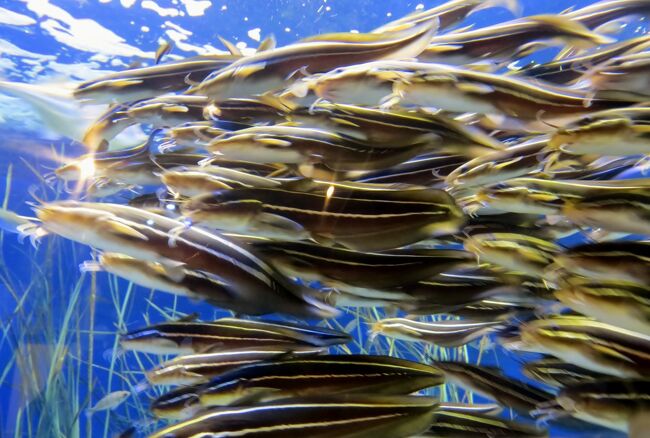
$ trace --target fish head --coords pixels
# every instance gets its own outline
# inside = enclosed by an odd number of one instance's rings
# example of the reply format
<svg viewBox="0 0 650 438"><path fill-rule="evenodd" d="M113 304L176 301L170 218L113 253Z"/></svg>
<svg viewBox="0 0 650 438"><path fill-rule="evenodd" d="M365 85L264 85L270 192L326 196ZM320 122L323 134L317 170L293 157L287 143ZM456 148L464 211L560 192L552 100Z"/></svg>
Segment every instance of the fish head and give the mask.
<svg viewBox="0 0 650 438"><path fill-rule="evenodd" d="M254 200L224 200L220 195L220 190L207 195L200 195L192 198L181 206L181 211L184 216L193 223L201 223L221 230L236 231L248 230L251 223L261 211L262 204L258 201Z"/></svg>
<svg viewBox="0 0 650 438"><path fill-rule="evenodd" d="M64 181L76 181L80 180L83 181L100 176L96 167L94 158L92 155L88 155L76 160L70 162L59 167L55 171L56 176Z"/></svg>
<svg viewBox="0 0 650 438"><path fill-rule="evenodd" d="M552 135L548 143L548 149L581 154L589 153L590 148L599 147L608 147L626 139L630 134L632 129L630 120L626 118L617 118L613 119L599 120L582 126L562 128Z"/></svg>
<svg viewBox="0 0 650 438"><path fill-rule="evenodd" d="M246 388L246 379L239 379L227 380L217 383L218 378L210 382L210 387L204 390L199 393L201 404L205 406L227 406L237 402L240 400L247 399L255 393L255 388Z"/></svg>
<svg viewBox="0 0 650 438"><path fill-rule="evenodd" d="M43 228L52 233L83 243L89 244L97 240L102 235L101 225L104 221L109 220L113 215L104 211L95 210L90 208L74 207L66 205L58 205L57 203L41 204L36 209L36 215L41 222Z"/></svg>
<svg viewBox="0 0 650 438"><path fill-rule="evenodd" d="M177 354L182 347L175 341L165 336L163 332L154 327L150 327L143 329L133 331L125 334L120 337L120 345L122 349L129 351L135 351L156 354Z"/></svg>
<svg viewBox="0 0 650 438"><path fill-rule="evenodd" d="M363 105L374 106L378 104L382 99L391 94L392 88L392 82L376 72L371 70L367 70L362 66L342 67L320 76L308 83L308 88L312 90L317 97L323 99L341 104Z"/></svg>
<svg viewBox="0 0 650 438"><path fill-rule="evenodd" d="M186 387L165 394L152 402L150 408L152 412L156 417L172 420L182 420L190 418L200 411L202 407L199 402L199 398L195 391L199 389L195 387Z"/></svg>
<svg viewBox="0 0 650 438"><path fill-rule="evenodd" d="M248 161L259 163L301 163L305 158L297 149L289 147L293 144L284 138L261 132L254 128L249 132L232 132L223 134L211 141L207 148L211 152L220 154L230 159Z"/></svg>

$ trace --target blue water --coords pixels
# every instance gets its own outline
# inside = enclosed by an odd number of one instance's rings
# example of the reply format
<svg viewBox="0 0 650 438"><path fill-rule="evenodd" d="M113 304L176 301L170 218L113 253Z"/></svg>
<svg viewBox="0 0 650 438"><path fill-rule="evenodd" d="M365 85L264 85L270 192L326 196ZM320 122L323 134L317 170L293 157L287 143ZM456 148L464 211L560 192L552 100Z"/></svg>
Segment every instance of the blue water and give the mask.
<svg viewBox="0 0 650 438"><path fill-rule="evenodd" d="M51 237L44 238L37 250L13 234L2 232L0 262L0 436L112 437L133 425L149 432L154 425L143 416L152 391L133 396L115 410L88 416L83 411L109 392L126 389L142 381L144 376L131 371L153 366L152 358L116 352L116 333L196 311L204 321L228 314L206 305L133 286L122 280L111 279L104 273L97 273L94 286L89 274L80 275L78 264L92 257L89 248ZM254 48L258 44L247 32L259 28L262 38L274 33L280 46L313 34L336 31L366 31L420 8L430 8L441 1L300 0L218 0L197 2L209 6L201 15L189 16L186 3L175 0L159 0L155 3L165 9L166 17L143 6L151 4L140 0L0 0L0 57L0 79L29 82L56 83L86 79L92 70L109 70L144 61L136 51L154 52L161 38L172 39L182 36L171 55L192 56L209 45L222 49L217 36ZM49 201L56 195L35 175L49 173L57 164L49 158L53 149L66 156L77 156L83 149L66 139L51 136L36 117L11 98L0 103L0 197L10 209L29 216L32 193ZM520 378L518 358L494 345L484 353L483 364L498 364L510 375ZM524 14L557 13L573 5L580 8L592 1L550 1L524 0ZM490 9L471 16L463 25L474 23L478 27L511 19L509 11ZM116 37L111 45L89 40L99 27ZM553 436L596 436L596 432L558 431ZM20 14L24 18L8 17L5 9ZM367 328L362 324L357 333L364 339ZM346 315L339 323L345 327L352 317ZM538 60L550 56L551 52L537 55ZM611 431L598 436L616 436Z"/></svg>

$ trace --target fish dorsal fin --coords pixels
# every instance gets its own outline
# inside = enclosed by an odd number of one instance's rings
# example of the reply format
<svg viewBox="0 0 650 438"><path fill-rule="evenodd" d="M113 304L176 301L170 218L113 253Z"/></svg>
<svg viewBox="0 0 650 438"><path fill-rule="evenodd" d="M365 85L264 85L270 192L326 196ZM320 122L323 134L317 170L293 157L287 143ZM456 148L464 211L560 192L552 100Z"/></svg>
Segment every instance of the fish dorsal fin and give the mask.
<svg viewBox="0 0 650 438"><path fill-rule="evenodd" d="M218 38L221 42L232 55L240 57L243 57L243 55L239 48L238 48L231 42L220 36Z"/></svg>
<svg viewBox="0 0 650 438"><path fill-rule="evenodd" d="M256 52L258 53L266 51L275 49L277 45L277 42L273 34L271 34L261 42L257 48Z"/></svg>
<svg viewBox="0 0 650 438"><path fill-rule="evenodd" d="M196 312L193 312L193 313L186 315L175 320L175 322L192 322L197 321L200 315Z"/></svg>
<svg viewBox="0 0 650 438"><path fill-rule="evenodd" d="M155 53L154 62L155 64L159 64L162 58L166 55L170 53L174 46L172 42L167 40L163 40L160 44Z"/></svg>

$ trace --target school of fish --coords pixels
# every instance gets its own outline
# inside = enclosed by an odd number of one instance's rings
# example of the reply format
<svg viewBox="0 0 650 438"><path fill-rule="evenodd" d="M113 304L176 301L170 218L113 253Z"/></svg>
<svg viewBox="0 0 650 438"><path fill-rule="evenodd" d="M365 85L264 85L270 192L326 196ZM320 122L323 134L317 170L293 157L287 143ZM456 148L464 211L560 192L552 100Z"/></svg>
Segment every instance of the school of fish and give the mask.
<svg viewBox="0 0 650 438"><path fill-rule="evenodd" d="M236 316L205 322L190 318L162 322L126 333L120 338L123 350L177 356L147 373L148 384L176 387L150 403L152 414L170 422L151 438L194 437L544 437L554 423L576 428L601 427L644 438L650 405L650 178L643 177L650 151L650 36L617 40L619 28L650 13L650 0L606 0L553 15L522 16L517 0L451 0L429 10L418 11L367 33L335 33L312 36L280 48L268 37L253 55L244 55L226 40L227 53L163 62L171 46L160 47L156 65L115 72L78 85L73 94L81 103L106 104L106 111L83 134L87 154L64 163L48 180L67 187L71 199L38 203L35 220L5 212L2 226L39 239L50 233L93 247L100 255L81 269L108 272L142 286L197 300L232 312ZM351 334L311 323L286 323L258 317L275 313L307 320L335 318L341 307L383 307L388 317L368 323L373 335L446 348L459 348L487 336L522 358L522 372L539 386L510 378L497 368L438 359L420 363L383 355L331 354L328 347L351 342ZM492 405L444 403L419 391L449 383L495 401ZM483 9L510 9L513 20L482 28L457 26L469 15ZM112 140L134 124L151 133L145 143L118 149ZM561 46L556 58L540 64L521 62L536 51ZM108 409L129 395L120 392L92 409ZM497 415L502 408L518 412L517 422Z"/></svg>

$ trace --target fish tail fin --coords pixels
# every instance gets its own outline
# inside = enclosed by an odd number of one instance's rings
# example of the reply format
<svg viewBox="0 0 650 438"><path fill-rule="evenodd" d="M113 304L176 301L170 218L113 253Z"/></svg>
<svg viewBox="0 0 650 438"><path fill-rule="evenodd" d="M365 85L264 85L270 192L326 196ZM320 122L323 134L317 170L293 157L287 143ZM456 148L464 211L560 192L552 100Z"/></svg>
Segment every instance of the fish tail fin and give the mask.
<svg viewBox="0 0 650 438"><path fill-rule="evenodd" d="M469 13L468 16L482 10L494 8L503 8L509 10L513 15L518 17L522 15L523 11L523 7L518 0L488 0L482 2Z"/></svg>

